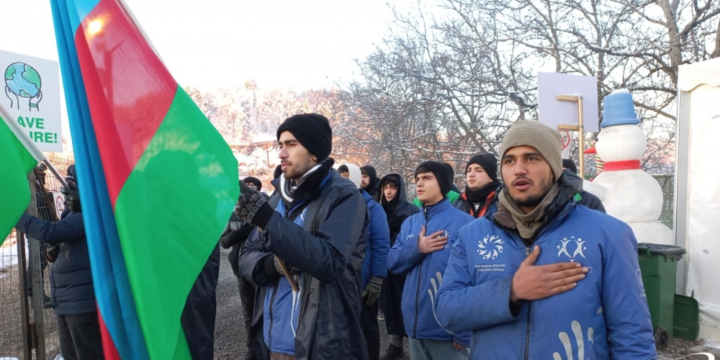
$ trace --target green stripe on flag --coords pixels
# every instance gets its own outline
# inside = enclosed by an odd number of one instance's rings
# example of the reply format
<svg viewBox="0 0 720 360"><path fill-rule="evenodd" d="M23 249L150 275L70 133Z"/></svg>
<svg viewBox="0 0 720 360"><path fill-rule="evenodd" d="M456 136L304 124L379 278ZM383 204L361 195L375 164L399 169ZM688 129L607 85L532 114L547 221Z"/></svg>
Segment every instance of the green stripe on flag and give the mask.
<svg viewBox="0 0 720 360"><path fill-rule="evenodd" d="M190 359L180 319L188 295L196 279L218 241L239 195L237 161L226 142L184 91L179 88L165 118L121 190L116 203L115 215L130 282L144 336L152 359Z"/></svg>
<svg viewBox="0 0 720 360"><path fill-rule="evenodd" d="M31 198L30 189L27 177L28 173L37 165L37 161L23 145L6 123L3 118L0 118L0 153L3 159L0 168L0 187L4 192L3 204L0 208L0 245L4 241L28 206Z"/></svg>

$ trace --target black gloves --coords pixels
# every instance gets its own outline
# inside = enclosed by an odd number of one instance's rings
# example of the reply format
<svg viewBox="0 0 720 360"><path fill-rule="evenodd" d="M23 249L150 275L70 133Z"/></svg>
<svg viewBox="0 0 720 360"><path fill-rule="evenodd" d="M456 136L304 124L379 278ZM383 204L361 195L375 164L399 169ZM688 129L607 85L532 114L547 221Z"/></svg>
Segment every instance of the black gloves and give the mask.
<svg viewBox="0 0 720 360"><path fill-rule="evenodd" d="M252 189L240 181L240 189L241 193L235 208L235 215L242 221L254 225L264 230L274 211L267 201L263 194Z"/></svg>
<svg viewBox="0 0 720 360"><path fill-rule="evenodd" d="M373 305L378 299L380 295L383 281L383 278L376 277L372 277L362 293L363 297L367 296L366 305Z"/></svg>
<svg viewBox="0 0 720 360"><path fill-rule="evenodd" d="M66 206L73 212L81 213L81 207L79 191L76 186L75 189L61 187L61 191L65 196L66 202Z"/></svg>

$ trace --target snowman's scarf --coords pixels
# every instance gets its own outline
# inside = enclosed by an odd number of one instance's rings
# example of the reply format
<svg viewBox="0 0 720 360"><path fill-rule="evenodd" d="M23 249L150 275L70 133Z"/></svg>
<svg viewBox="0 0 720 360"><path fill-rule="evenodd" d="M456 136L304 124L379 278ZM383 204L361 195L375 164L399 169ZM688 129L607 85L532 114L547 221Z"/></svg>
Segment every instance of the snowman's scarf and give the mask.
<svg viewBox="0 0 720 360"><path fill-rule="evenodd" d="M530 241L534 240L536 234L545 224L558 215L568 202L572 200L574 196L580 190L572 184L572 179L567 174L563 173L561 177L551 188L537 207L529 213L524 213L513 199L507 193L506 189L501 190L498 196L499 203L497 212L494 216L495 220L501 225L510 229L516 229L522 238Z"/></svg>

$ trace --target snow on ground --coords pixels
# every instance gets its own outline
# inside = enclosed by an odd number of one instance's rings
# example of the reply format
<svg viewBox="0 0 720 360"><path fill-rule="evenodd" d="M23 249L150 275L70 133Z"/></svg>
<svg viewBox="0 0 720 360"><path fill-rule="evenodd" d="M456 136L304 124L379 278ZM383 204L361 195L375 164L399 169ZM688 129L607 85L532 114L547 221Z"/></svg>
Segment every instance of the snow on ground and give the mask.
<svg viewBox="0 0 720 360"><path fill-rule="evenodd" d="M17 247L15 241L0 248L0 269L4 269L8 267L16 266L18 264L18 260ZM8 274L0 273L0 279ZM26 259L28 254L26 250ZM10 242L10 240L7 241Z"/></svg>

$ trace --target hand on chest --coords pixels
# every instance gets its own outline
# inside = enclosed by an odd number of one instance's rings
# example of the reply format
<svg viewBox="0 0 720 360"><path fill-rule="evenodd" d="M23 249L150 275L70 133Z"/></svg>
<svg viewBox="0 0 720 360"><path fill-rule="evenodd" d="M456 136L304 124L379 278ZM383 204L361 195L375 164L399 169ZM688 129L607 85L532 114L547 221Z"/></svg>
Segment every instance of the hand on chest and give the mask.
<svg viewBox="0 0 720 360"><path fill-rule="evenodd" d="M587 233L567 234L559 232L553 232L541 236L532 245L528 246L517 236L504 232L497 232L492 234L480 235L471 240L466 241L467 258L469 267L475 269L473 276L480 282L496 278L511 277L535 246L540 246L540 253L534 265L538 266L552 264L570 262L578 263L590 269L589 277L594 271L601 271L602 257L597 237Z"/></svg>

